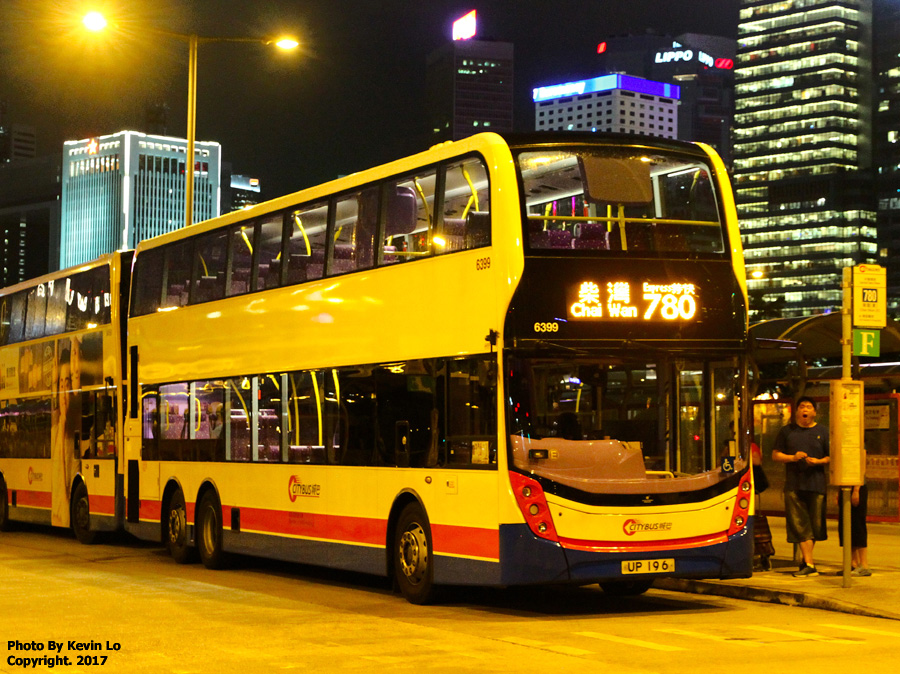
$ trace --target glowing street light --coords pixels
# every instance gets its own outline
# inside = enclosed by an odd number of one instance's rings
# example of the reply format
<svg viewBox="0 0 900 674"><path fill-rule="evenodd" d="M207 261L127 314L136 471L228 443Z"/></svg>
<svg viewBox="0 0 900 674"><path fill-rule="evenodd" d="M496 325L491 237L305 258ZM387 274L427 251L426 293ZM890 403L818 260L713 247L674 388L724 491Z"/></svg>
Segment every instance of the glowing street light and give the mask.
<svg viewBox="0 0 900 674"><path fill-rule="evenodd" d="M196 127L197 63L198 44L216 42L234 42L273 45L288 52L299 47L299 42L291 37L281 37L276 39L213 37L202 37L195 34L184 34L158 29L148 28L147 32L187 41L189 48L188 73L187 137L187 156L185 176L185 227L190 226L193 222L194 179ZM85 27L95 32L102 30L108 25L102 14L94 11L87 14L82 21Z"/></svg>
<svg viewBox="0 0 900 674"><path fill-rule="evenodd" d="M107 26L107 22L105 18L101 13L94 11L87 13L83 19L84 26L89 30L96 32L102 30Z"/></svg>

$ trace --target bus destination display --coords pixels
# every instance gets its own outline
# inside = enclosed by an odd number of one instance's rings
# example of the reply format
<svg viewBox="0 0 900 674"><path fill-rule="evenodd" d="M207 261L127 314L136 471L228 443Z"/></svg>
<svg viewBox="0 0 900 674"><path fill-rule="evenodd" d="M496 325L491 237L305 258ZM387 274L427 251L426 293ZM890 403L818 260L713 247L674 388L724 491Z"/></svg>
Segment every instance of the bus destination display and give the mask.
<svg viewBox="0 0 900 674"><path fill-rule="evenodd" d="M593 320L614 321L625 320L664 321L690 321L697 316L699 288L693 283L658 283L650 281L636 282L615 280L604 283L585 279L568 290L568 319L573 320Z"/></svg>

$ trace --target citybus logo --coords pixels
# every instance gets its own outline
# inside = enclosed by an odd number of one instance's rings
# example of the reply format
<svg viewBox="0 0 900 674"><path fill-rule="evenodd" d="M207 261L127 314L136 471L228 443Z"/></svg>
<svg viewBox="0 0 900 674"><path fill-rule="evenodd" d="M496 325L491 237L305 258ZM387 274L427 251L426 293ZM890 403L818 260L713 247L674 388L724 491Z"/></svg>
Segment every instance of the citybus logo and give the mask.
<svg viewBox="0 0 900 674"><path fill-rule="evenodd" d="M43 474L34 471L33 467L29 467L28 472L28 483L31 484L34 482L43 482Z"/></svg>
<svg viewBox="0 0 900 674"><path fill-rule="evenodd" d="M316 498L320 497L321 487L319 484L304 484L299 476L292 475L289 481L289 497L291 502L295 502L298 497L307 497Z"/></svg>
<svg viewBox="0 0 900 674"><path fill-rule="evenodd" d="M633 519L629 519L624 522L623 531L628 536L632 536L638 533L655 532L666 532L671 531L673 526L672 522L664 522L644 523L638 520Z"/></svg>

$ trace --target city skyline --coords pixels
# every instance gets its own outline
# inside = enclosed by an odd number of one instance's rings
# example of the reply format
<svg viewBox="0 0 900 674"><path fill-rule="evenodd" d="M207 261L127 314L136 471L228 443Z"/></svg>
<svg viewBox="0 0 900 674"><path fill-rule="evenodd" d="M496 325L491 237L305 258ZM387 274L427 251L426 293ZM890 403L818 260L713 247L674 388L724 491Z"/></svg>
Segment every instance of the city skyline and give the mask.
<svg viewBox="0 0 900 674"><path fill-rule="evenodd" d="M140 26L211 36L260 36L293 31L301 41L300 54L277 54L255 45L204 45L200 47L197 138L222 143L223 158L243 173L258 176L267 199L426 148L425 73L427 54L450 41L451 22L471 9L478 10L479 38L512 41L516 47L516 130L532 129L531 88L538 85L596 75L596 45L607 36L650 31L672 34L686 31L735 36L737 28L737 1L717 2L596 2L523 0L466 2L435 0L425 7L403 0L344 0L336 12L332 2L273 0L260 7L229 1L197 0L189 11L184 2L98 3L27 2L7 0L0 11L3 26L0 47L0 98L8 100L10 119L37 127L39 156L62 151L62 142L131 129L143 131L145 106L160 101L169 106L167 135L184 137L186 101L186 47L177 40L140 38ZM127 40L101 49L71 23L92 8L100 8L130 28ZM40 27L49 27L51 35L38 39Z"/></svg>

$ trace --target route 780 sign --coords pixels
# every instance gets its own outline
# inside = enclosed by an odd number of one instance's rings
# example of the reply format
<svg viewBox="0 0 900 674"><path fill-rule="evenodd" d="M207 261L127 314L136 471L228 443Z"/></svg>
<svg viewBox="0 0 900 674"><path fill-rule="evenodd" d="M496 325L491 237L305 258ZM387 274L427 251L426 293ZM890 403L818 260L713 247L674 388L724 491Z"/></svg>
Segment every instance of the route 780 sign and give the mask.
<svg viewBox="0 0 900 674"><path fill-rule="evenodd" d="M853 300L853 326L864 328L884 328L886 324L886 271L884 267L877 265L864 265L853 266L852 284Z"/></svg>

